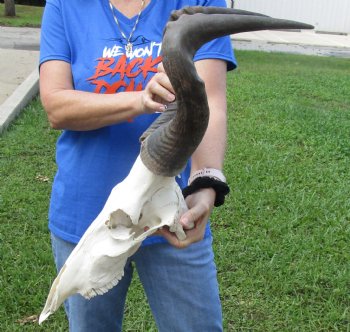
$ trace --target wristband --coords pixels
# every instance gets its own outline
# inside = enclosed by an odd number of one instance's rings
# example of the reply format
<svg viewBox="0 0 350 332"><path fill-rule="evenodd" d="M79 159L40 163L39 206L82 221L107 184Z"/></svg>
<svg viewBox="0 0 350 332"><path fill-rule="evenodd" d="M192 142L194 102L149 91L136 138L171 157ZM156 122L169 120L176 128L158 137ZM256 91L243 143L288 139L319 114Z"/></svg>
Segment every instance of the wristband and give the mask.
<svg viewBox="0 0 350 332"><path fill-rule="evenodd" d="M192 181L190 185L186 187L182 190L183 195L185 198L190 195L199 190L200 189L207 188L211 188L216 192L216 196L214 204L215 208L216 207L223 205L225 200L225 196L230 192L230 189L228 185L224 182L215 178L206 176L201 176L203 177L198 177Z"/></svg>
<svg viewBox="0 0 350 332"><path fill-rule="evenodd" d="M188 181L188 185L189 185L196 179L200 177L207 177L215 179L226 183L226 179L222 172L220 170L212 168L204 168L197 171L190 177Z"/></svg>

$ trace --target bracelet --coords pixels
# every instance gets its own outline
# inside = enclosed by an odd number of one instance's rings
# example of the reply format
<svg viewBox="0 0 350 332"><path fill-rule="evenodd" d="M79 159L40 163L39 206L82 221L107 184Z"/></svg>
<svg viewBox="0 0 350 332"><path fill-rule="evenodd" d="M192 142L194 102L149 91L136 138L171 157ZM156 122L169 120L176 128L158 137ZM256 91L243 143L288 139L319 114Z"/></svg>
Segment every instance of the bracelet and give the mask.
<svg viewBox="0 0 350 332"><path fill-rule="evenodd" d="M222 172L220 170L212 168L204 168L197 171L190 177L188 181L188 185L189 185L196 179L200 177L206 177L213 178L222 182L225 182L226 184L226 179Z"/></svg>
<svg viewBox="0 0 350 332"><path fill-rule="evenodd" d="M203 177L198 177L191 182L189 186L185 187L182 191L183 195L185 198L190 195L199 190L199 189L208 188L212 188L216 192L216 196L214 204L215 208L216 207L223 205L225 200L225 196L230 192L230 189L226 182L224 182L215 178L206 176L201 176Z"/></svg>

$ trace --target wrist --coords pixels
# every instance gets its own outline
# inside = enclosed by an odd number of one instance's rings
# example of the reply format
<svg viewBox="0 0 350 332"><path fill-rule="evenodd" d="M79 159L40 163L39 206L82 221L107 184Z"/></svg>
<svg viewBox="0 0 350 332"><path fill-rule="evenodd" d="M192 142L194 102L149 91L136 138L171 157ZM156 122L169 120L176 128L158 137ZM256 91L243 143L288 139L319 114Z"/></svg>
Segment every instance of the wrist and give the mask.
<svg viewBox="0 0 350 332"><path fill-rule="evenodd" d="M202 189L212 189L215 193L214 202L214 206L218 207L224 204L225 197L230 191L229 187L226 183L226 178L220 170L206 168L196 172L190 177L189 181L189 185L182 190L183 194L185 198L190 195Z"/></svg>
<svg viewBox="0 0 350 332"><path fill-rule="evenodd" d="M211 208L215 205L216 197L216 191L211 187L207 188L203 188L198 190L205 192L207 198L207 202L210 204Z"/></svg>
<svg viewBox="0 0 350 332"><path fill-rule="evenodd" d="M141 115L145 113L146 113L145 110L143 99L143 91L136 91L131 93L135 94L133 96L132 106L136 115Z"/></svg>

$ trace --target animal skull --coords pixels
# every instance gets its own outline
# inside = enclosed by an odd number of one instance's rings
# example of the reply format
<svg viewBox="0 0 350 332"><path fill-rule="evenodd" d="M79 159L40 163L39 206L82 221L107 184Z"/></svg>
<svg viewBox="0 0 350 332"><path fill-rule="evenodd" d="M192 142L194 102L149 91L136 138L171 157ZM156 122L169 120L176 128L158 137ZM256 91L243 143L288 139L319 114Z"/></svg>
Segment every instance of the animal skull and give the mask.
<svg viewBox="0 0 350 332"><path fill-rule="evenodd" d="M56 311L65 299L72 294L79 293L87 299L103 294L116 285L123 276L124 272L124 267L128 258L137 251L143 240L161 227L170 226L170 231L174 232L182 241L186 236L178 219L187 209L181 190L173 177L158 176L149 171L138 157L128 176L123 181L113 188L102 211L90 226L62 268L52 286L45 306L39 318L40 325L50 314Z"/></svg>
<svg viewBox="0 0 350 332"><path fill-rule="evenodd" d="M291 21L274 19L260 14L226 8L204 7L189 7L172 13L170 20L166 27L163 39L163 64L176 94L177 102L176 109L162 114L141 137L142 145L140 154L126 179L113 189L102 211L88 229L60 271L52 286L44 308L39 319L40 324L53 313L68 296L78 293L87 298L104 293L116 285L123 275L126 261L139 247L142 241L161 227L168 225L181 241L186 236L179 222L179 218L186 209L186 205L180 189L175 181L175 176L182 170L202 139L208 125L209 109L203 81L199 78L192 60L197 49L204 43L221 36L240 32L270 29L311 29L310 25Z"/></svg>

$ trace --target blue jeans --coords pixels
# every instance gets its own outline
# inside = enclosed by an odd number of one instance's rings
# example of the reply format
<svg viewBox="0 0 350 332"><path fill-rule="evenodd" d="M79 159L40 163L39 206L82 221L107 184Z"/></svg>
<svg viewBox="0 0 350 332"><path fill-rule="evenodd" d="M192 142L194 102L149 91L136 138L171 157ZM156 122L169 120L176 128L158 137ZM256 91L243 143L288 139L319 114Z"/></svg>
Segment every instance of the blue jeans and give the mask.
<svg viewBox="0 0 350 332"><path fill-rule="evenodd" d="M174 332L209 332L222 331L222 317L214 257L212 249L212 238L206 238L200 242L196 243L185 249L177 249L167 244L156 244L141 247L128 261L125 267L125 274L117 286L105 294L88 300L79 295L72 296L67 299L65 306L71 332L113 332L122 330L123 311L128 288L132 279L133 265L137 270L142 284L144 288L159 331ZM75 245L52 235L52 244L55 261L58 270L62 267Z"/></svg>

